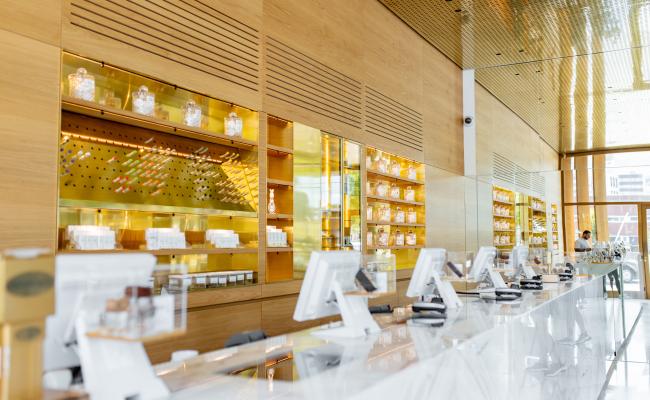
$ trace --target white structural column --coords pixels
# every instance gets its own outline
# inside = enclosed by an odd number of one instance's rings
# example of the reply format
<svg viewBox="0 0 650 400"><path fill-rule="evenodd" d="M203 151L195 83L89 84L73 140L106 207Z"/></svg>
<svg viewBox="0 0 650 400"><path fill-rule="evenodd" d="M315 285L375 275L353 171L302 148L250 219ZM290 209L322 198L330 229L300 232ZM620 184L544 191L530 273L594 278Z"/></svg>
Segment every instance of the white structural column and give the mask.
<svg viewBox="0 0 650 400"><path fill-rule="evenodd" d="M475 111L475 72L472 68L468 70L463 70L463 107L464 129L464 176L477 176L477 147Z"/></svg>

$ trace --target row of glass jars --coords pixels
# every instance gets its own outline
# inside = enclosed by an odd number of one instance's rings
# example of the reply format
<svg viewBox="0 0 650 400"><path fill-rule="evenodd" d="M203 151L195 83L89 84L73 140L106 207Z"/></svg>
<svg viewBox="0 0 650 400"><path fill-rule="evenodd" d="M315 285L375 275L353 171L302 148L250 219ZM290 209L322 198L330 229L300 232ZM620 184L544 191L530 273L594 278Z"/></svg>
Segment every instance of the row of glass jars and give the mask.
<svg viewBox="0 0 650 400"><path fill-rule="evenodd" d="M532 200L531 203L531 207L536 210L539 210L544 211L544 204L541 202L536 200Z"/></svg>
<svg viewBox="0 0 650 400"><path fill-rule="evenodd" d="M368 205L366 209L367 213L366 217L368 221L391 222L391 217L392 211L390 206L386 204L380 204L378 205ZM395 209L393 220L394 223L402 223L417 224L417 212L413 208L409 208L406 214L398 205Z"/></svg>
<svg viewBox="0 0 650 400"><path fill-rule="evenodd" d="M546 244L547 240L546 241L546 236L533 236L531 239L531 244L538 245L542 244Z"/></svg>
<svg viewBox="0 0 650 400"><path fill-rule="evenodd" d="M401 178L403 169L400 161L396 159L390 160L386 157L382 155L374 162L369 154L366 158L366 167L371 170L375 170L382 173L394 175ZM417 180L417 171L414 165L408 165L405 170L406 172L406 176L408 179Z"/></svg>
<svg viewBox="0 0 650 400"><path fill-rule="evenodd" d="M148 86L142 85L136 91L132 92L132 111L138 114L148 116L155 117L160 119L169 120L169 112L165 110L160 104L155 102L155 93L149 91ZM85 68L78 68L75 73L68 75L69 89L69 96L86 101L95 101L95 79L93 75L89 74ZM183 124L192 127L203 128L207 127L206 119L204 118L201 106L191 99L189 99L182 108L183 114ZM225 135L233 137L241 137L243 129L243 120L233 111L224 119ZM104 95L97 101L101 105L122 109L122 100L114 94L112 90L107 90Z"/></svg>
<svg viewBox="0 0 650 400"><path fill-rule="evenodd" d="M512 230L512 225L509 221L503 220L495 220L493 224L495 230Z"/></svg>
<svg viewBox="0 0 650 400"><path fill-rule="evenodd" d="M368 195L373 195L381 197L387 197L395 199L401 199L401 188L394 183L389 186L387 182L381 181L377 183L367 181L367 189ZM411 186L407 186L403 191L404 192L404 196L403 200L408 201L415 201L415 190Z"/></svg>
<svg viewBox="0 0 650 400"><path fill-rule="evenodd" d="M375 246L380 247L386 247L391 245L396 246L415 246L417 242L416 233L412 230L410 230L405 234L398 229L394 233L390 234L383 228L380 227L376 233L371 231L367 231L367 245L371 247Z"/></svg>
<svg viewBox="0 0 650 400"><path fill-rule="evenodd" d="M497 205L493 205L493 211L494 215L499 216L512 216L512 211L510 207L508 207Z"/></svg>
<svg viewBox="0 0 650 400"><path fill-rule="evenodd" d="M495 235L493 241L494 241L494 245L510 245L511 243L511 239L509 235Z"/></svg>
<svg viewBox="0 0 650 400"><path fill-rule="evenodd" d="M512 200L510 196L510 193L504 191L498 190L493 190L493 200L497 201L506 202L512 202Z"/></svg>

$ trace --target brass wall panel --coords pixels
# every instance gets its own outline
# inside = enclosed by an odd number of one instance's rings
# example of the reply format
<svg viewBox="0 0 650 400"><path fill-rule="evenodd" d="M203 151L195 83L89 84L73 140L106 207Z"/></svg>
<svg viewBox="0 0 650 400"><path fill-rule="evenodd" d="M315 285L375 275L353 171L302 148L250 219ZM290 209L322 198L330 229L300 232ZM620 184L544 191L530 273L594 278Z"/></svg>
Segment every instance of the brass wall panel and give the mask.
<svg viewBox="0 0 650 400"><path fill-rule="evenodd" d="M239 149L166 134L109 121L99 120L77 114L64 112L62 118L62 138L59 150L60 196L62 205L71 205L109 208L146 210L169 211L255 215L257 210L258 184L257 152Z"/></svg>
<svg viewBox="0 0 650 400"><path fill-rule="evenodd" d="M361 128L362 120L361 104L362 100L362 87L361 83L271 37L267 36L266 41L265 63L266 67L266 95L306 109L321 115L357 128Z"/></svg>
<svg viewBox="0 0 650 400"><path fill-rule="evenodd" d="M71 0L70 21L73 26L145 51L249 89L257 91L259 86L259 69L260 35L258 30L224 14L205 1L195 0L182 1L148 0Z"/></svg>

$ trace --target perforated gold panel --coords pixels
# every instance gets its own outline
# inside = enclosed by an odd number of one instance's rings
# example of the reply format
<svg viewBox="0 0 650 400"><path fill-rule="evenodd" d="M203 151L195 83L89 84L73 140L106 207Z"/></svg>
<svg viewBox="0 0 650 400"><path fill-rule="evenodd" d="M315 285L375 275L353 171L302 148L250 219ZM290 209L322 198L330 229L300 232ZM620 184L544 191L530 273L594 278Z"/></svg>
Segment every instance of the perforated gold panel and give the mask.
<svg viewBox="0 0 650 400"><path fill-rule="evenodd" d="M645 132L650 118L645 110L650 102L650 64L649 58L650 30L650 0L588 1L571 2L562 0L434 0L379 0L433 45L464 69L476 69L476 79L538 132L555 149L568 152L592 149L650 144L650 136Z"/></svg>
<svg viewBox="0 0 650 400"><path fill-rule="evenodd" d="M60 181L60 196L62 205L124 209L188 212L207 214L255 215L257 207L258 177L257 152L175 136L104 120L100 120L73 113L64 112L62 116L62 130L59 165Z"/></svg>

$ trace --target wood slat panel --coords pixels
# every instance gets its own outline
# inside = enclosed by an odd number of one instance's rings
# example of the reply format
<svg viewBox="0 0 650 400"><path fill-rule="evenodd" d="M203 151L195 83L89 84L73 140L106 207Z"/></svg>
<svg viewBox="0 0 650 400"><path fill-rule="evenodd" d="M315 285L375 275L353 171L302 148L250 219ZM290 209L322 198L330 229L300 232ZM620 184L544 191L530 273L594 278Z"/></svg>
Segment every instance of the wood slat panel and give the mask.
<svg viewBox="0 0 650 400"><path fill-rule="evenodd" d="M259 58L260 36L256 29L227 16L204 2L187 0L175 2L160 0L145 1L107 0L72 0L70 10L70 21L72 25L80 28L167 59L251 90L259 90Z"/></svg>
<svg viewBox="0 0 650 400"><path fill-rule="evenodd" d="M366 86L365 95L365 131L378 136L384 139L389 139L415 150L421 150L423 143L423 119L421 113L404 105L385 94Z"/></svg>
<svg viewBox="0 0 650 400"><path fill-rule="evenodd" d="M357 128L361 128L362 120L362 84L356 80L281 42L267 35L266 40L265 62L266 68L266 95L290 104L303 108L320 115Z"/></svg>

